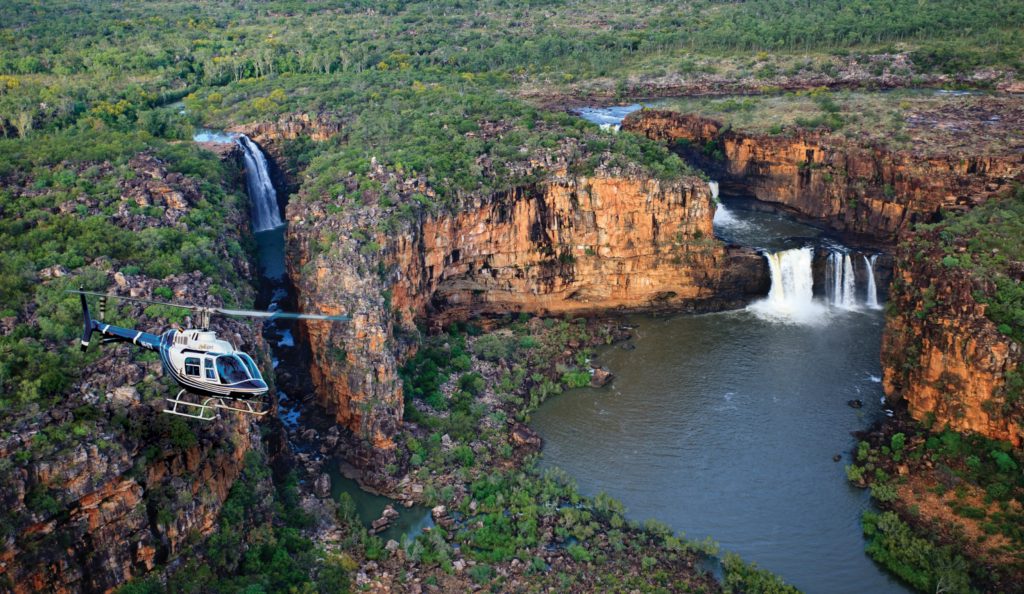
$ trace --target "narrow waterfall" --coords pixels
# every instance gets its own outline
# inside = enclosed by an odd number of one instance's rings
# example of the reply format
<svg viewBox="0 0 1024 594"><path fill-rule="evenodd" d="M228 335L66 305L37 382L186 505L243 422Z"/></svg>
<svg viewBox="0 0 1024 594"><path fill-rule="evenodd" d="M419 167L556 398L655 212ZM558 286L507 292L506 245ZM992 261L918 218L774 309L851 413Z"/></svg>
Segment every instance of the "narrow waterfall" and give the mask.
<svg viewBox="0 0 1024 594"><path fill-rule="evenodd" d="M826 265L826 286L827 298L830 305L845 309L856 309L856 279L852 259L849 254L838 250L831 250Z"/></svg>
<svg viewBox="0 0 1024 594"><path fill-rule="evenodd" d="M855 293L856 289L856 279L851 258L849 254L844 254L843 261L843 284L842 299L840 305L842 308L849 309L856 307Z"/></svg>
<svg viewBox="0 0 1024 594"><path fill-rule="evenodd" d="M245 170L246 185L251 204L252 220L254 231L265 231L283 226L278 204L276 192L270 179L268 163L265 156L258 146L245 135L240 135L236 141L243 151Z"/></svg>
<svg viewBox="0 0 1024 594"><path fill-rule="evenodd" d="M713 225L719 227L737 229L745 227L746 224L735 216L723 203L719 201L719 182L711 180L708 184L713 199L716 204L715 213L713 219Z"/></svg>
<svg viewBox="0 0 1024 594"><path fill-rule="evenodd" d="M814 251L809 247L764 254L768 262L771 278L771 287L767 298L752 305L751 310L766 317L801 323L813 323L819 321L826 310L813 300L813 286L812 263Z"/></svg>
<svg viewBox="0 0 1024 594"><path fill-rule="evenodd" d="M878 309L880 308L877 296L877 288L874 273L874 265L877 258L877 254L869 256L863 256L867 272L867 282L868 282L866 298L866 306L873 309Z"/></svg>

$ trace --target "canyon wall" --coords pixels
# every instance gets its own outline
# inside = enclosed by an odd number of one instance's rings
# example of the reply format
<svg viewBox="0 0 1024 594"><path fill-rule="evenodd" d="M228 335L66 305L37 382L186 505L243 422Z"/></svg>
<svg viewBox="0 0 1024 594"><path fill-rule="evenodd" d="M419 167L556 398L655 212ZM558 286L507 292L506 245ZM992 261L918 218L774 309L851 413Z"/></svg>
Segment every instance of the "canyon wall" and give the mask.
<svg viewBox="0 0 1024 594"><path fill-rule="evenodd" d="M343 122L340 116L332 112L318 113L288 113L281 116L275 121L263 121L229 127L227 131L248 136L267 155L270 168L270 176L279 195L279 201L283 203L287 197L297 191L301 173L285 153L285 144L290 141L302 141L323 142L343 133ZM239 154L234 156L241 166L242 161ZM229 145L234 150L234 145Z"/></svg>
<svg viewBox="0 0 1024 594"><path fill-rule="evenodd" d="M164 414L165 399L179 390L171 380L161 380L161 362L130 345L101 345L94 336L88 357L67 359L77 380L59 395L21 408L6 406L0 444L0 592L105 592L168 562L205 539L215 529L221 508L249 453L264 449L261 436L251 417L231 413L211 422L188 421ZM224 205L226 234L204 245L208 255L225 265L216 278L196 271L155 279L100 257L73 271L57 265L40 272L39 282L57 291L77 285L76 275L107 281L105 291L128 297L164 299L158 288L172 291L174 302L211 303L212 295L229 293L243 302L252 288L246 283L232 285L231 278L246 279L252 272L247 256L232 249L249 227L244 197L232 193L237 180L228 180ZM203 201L201 183L189 176L168 171L166 164L150 153L139 153L127 163L135 175L122 181L107 203L91 196L73 196L57 210L94 216L111 210L110 223L133 232L184 225L190 210ZM219 334L253 355L269 373L269 357L257 326L218 318L213 323ZM159 332L169 321L147 313L146 305L111 300L111 314L132 319L139 328ZM16 195L37 195L32 179L14 179L5 186ZM80 168L94 167L113 177L112 163L83 163ZM26 324L42 325L35 308L24 314ZM0 324L0 332L9 332L10 324ZM72 313L77 301L70 295ZM100 315L93 300L93 315ZM45 347L56 352L56 343Z"/></svg>
<svg viewBox="0 0 1024 594"><path fill-rule="evenodd" d="M403 398L396 366L405 353L401 335L418 319L428 318L435 324L487 314L526 312L541 314L580 314L611 310L708 310L736 306L768 291L768 276L763 258L751 251L727 248L713 238L714 205L705 182L695 178L663 182L635 172L599 172L589 176L571 175L562 168L535 185L517 188L467 203L455 211L420 215L387 232L378 231L378 223L391 215L378 205L332 213L328 199L300 199L289 206L289 264L302 310L352 314L352 323L334 326L310 322L306 326L312 352L311 373L323 404L336 412L337 421L385 450L391 446L390 437L402 416Z"/></svg>
<svg viewBox="0 0 1024 594"><path fill-rule="evenodd" d="M993 288L966 270L944 266L942 245L947 241L936 230L920 231L900 244L896 254L896 263L882 345L883 387L889 400L904 400L911 414L919 420L932 416L938 429L945 425L960 431L973 431L994 439L1008 440L1018 447L1024 443L1024 409L1019 386L1008 385L1007 379L1017 372L1024 360L1019 343L1000 332L996 324L985 316L986 304L976 301L976 295L990 294Z"/></svg>
<svg viewBox="0 0 1024 594"><path fill-rule="evenodd" d="M751 194L763 201L780 204L800 214L826 223L834 229L892 243L913 222L933 220L939 211L964 210L1008 188L1024 171L1024 156L924 156L877 147L865 147L825 134L804 131L789 135L758 135L734 131L710 119L663 110L641 110L626 117L621 128L668 144L720 181L724 192Z"/></svg>
<svg viewBox="0 0 1024 594"><path fill-rule="evenodd" d="M108 434L107 440L85 441L53 458L34 460L20 467L12 480L5 483L3 503L9 515L17 514L21 520L4 540L0 560L0 583L16 594L43 591L103 593L170 560L214 531L223 502L242 469L246 451L261 448L258 431L251 431L247 420L232 419L202 427L185 426L198 434L197 443L184 448L165 448L157 442L121 441ZM113 406L112 414L121 414L127 424L153 425L161 413L151 405ZM0 459L29 449L32 433L11 436L0 443ZM57 410L59 416L71 418L71 411Z"/></svg>

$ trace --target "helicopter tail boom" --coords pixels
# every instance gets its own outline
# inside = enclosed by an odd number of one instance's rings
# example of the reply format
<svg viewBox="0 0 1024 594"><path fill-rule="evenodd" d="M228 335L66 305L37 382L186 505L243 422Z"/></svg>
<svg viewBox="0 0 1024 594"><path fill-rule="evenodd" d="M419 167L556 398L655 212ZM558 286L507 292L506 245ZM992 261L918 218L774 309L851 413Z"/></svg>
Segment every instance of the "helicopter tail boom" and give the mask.
<svg viewBox="0 0 1024 594"><path fill-rule="evenodd" d="M104 338L104 342L128 342L153 351L159 350L160 344L160 337L150 333L103 323L92 318L87 304L85 294L80 294L83 313L83 333L81 341L81 350L85 351L89 345L92 334L98 331ZM101 303L101 314L103 308Z"/></svg>

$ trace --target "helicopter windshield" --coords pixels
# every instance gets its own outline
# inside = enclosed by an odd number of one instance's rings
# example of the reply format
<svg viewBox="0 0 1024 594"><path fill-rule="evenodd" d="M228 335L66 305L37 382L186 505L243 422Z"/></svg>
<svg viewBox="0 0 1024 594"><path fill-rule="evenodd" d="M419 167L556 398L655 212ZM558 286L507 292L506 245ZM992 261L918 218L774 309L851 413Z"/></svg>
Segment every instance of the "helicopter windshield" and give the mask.
<svg viewBox="0 0 1024 594"><path fill-rule="evenodd" d="M237 355L242 361L245 365L249 372L250 377L253 379L263 379L256 365L249 355L242 353L238 353Z"/></svg>
<svg viewBox="0 0 1024 594"><path fill-rule="evenodd" d="M233 384L249 380L250 376L246 366L238 356L232 355L219 355L216 360L217 368L222 384Z"/></svg>

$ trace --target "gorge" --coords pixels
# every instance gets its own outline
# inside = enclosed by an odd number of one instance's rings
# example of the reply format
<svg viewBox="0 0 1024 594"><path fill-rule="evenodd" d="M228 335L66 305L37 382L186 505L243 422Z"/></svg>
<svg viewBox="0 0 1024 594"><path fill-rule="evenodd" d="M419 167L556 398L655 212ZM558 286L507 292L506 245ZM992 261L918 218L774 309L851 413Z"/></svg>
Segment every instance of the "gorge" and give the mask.
<svg viewBox="0 0 1024 594"><path fill-rule="evenodd" d="M697 537L711 536L813 591L901 590L900 585L876 571L862 554L856 520L868 504L864 494L847 485L840 466L826 459L853 446L841 436L883 418L877 345L881 343L880 307L891 275L891 257L873 247L849 249L814 227L803 226L748 199L719 202L717 183L662 187L619 175L575 178L562 170L548 186L518 190L477 203L458 217L430 215L396 233L365 234L329 261L317 240L358 236L388 212L357 213L324 225L332 214L301 197L288 210L299 226L289 234L291 274L300 279L299 293L306 309L363 313L341 336L316 329L304 330L314 348L312 371L320 400L346 426L381 453L395 448L390 439L402 416L403 397L396 370L408 347L390 331L427 318L439 328L447 321L527 311L557 313L619 309L704 310L735 306L766 296L743 312L656 321L639 319L640 328L653 324L653 334L641 330L636 352L613 349L599 356L619 375L611 401L600 393L559 398L540 409L536 424L547 443L545 460L580 477L585 493L607 490L624 501L636 517L662 517L655 493L682 491L694 510L669 521ZM684 445L679 459L704 461L678 475L657 463L679 435L674 423L653 434L641 411L660 419L669 416L708 419L709 426L691 429L699 436L752 433L766 415L791 428L782 434L819 437L800 443L772 442L758 459L720 444L720 458L708 459ZM753 378L774 377L780 351L816 370L820 374L801 378L796 369L787 374L796 382L766 401L760 379L749 385L715 373L694 385L681 402L722 392L725 404L706 403L702 409L670 413L665 404L639 407L629 404L642 393L645 402L660 391L644 379L681 372L669 385L683 385L701 369L742 369ZM622 462L632 468L653 469L654 475L613 475L632 487L626 489L598 469L610 467L590 436L597 433L620 445L633 433L646 435L642 451L655 458ZM762 523L743 511L768 507L788 527L762 549L755 546ZM735 481L764 481L767 499L723 506L725 493L749 490ZM659 277L657 262L671 255L704 273L688 288L685 273ZM788 481L768 488L779 476L793 477L767 461L788 462L796 456L809 470L799 487ZM710 364L691 350L660 346L682 334L720 355ZM763 364L748 347L728 340L748 340L752 331L775 346ZM754 405L738 418L729 414L742 401L786 409L785 417ZM411 190L423 188L380 168L379 180ZM805 502L844 503L845 514L828 507L809 515ZM315 355L328 352L339 339L346 345L343 361ZM884 244L906 223L900 219L873 239ZM604 414L619 420L623 433L610 432L600 419ZM637 233L650 239L654 253L633 248ZM729 245L724 251L698 240L719 237ZM834 396L824 412L814 400L825 392ZM605 260L624 252L631 255L611 269ZM737 460L749 460L733 474L720 472ZM656 351L675 352L681 359L665 362ZM681 475L699 489L679 491ZM608 234L624 222L629 236ZM553 246L575 245L574 251L558 253ZM809 535L829 524L821 541ZM736 438L727 442L749 448L751 442ZM851 378L843 388L833 382L836 377ZM708 276L708 270L724 270L724 276ZM382 271L368 279L363 270ZM851 230L826 217L839 230ZM648 429L627 429L634 422Z"/></svg>
<svg viewBox="0 0 1024 594"><path fill-rule="evenodd" d="M603 593L1024 592L1024 52L1024 5L1003 0L861 0L698 2L583 0L373 0L230 2L8 0L0 9L0 593L223 594L525 592ZM211 331L253 357L269 386L266 416L187 419L161 412L178 389L154 354L126 344L82 344L82 288L98 320L153 333L204 325L189 308L345 314L350 323L214 317Z"/></svg>

